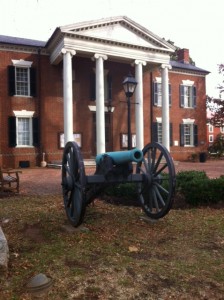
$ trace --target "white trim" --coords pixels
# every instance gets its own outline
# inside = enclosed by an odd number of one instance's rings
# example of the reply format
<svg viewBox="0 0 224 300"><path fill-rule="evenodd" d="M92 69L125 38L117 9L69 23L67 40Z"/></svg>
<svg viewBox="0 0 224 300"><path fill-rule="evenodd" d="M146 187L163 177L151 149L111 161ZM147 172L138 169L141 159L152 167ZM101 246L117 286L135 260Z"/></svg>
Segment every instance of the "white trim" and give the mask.
<svg viewBox="0 0 224 300"><path fill-rule="evenodd" d="M30 117L34 117L33 116L35 112L34 111L30 111L23 110L19 111L13 111L14 115L17 117L28 117L26 118Z"/></svg>
<svg viewBox="0 0 224 300"><path fill-rule="evenodd" d="M194 124L195 120L196 119L192 119L188 118L189 119L182 119L184 125L185 124Z"/></svg>
<svg viewBox="0 0 224 300"><path fill-rule="evenodd" d="M162 123L162 117L157 117L156 120L158 123Z"/></svg>
<svg viewBox="0 0 224 300"><path fill-rule="evenodd" d="M194 85L194 81L188 80L182 80L182 84L185 86L193 86Z"/></svg>
<svg viewBox="0 0 224 300"><path fill-rule="evenodd" d="M96 106L91 106L90 104L88 107L91 112L96 112ZM105 112L109 112L108 109L107 105L106 107L105 105L104 110ZM115 107L111 107L111 112L113 113L115 109Z"/></svg>
<svg viewBox="0 0 224 300"><path fill-rule="evenodd" d="M157 83L161 83L162 81L161 77L155 77L155 82Z"/></svg>
<svg viewBox="0 0 224 300"><path fill-rule="evenodd" d="M12 62L14 66L23 67L29 68L31 67L33 62L31 61L26 61L22 59L18 60L13 60L12 58Z"/></svg>

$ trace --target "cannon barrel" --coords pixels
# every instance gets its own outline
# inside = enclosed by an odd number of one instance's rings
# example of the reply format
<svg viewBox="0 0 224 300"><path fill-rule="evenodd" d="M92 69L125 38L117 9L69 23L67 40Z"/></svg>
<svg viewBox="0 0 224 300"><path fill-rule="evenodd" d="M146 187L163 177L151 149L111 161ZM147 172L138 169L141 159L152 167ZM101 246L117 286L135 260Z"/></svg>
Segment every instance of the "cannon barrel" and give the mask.
<svg viewBox="0 0 224 300"><path fill-rule="evenodd" d="M143 157L143 152L140 150L136 148L135 149L126 151L107 152L102 154L98 154L96 157L96 164L99 164L102 158L106 155L110 156L113 161L114 166L115 165L118 165L130 162L138 162L142 161Z"/></svg>

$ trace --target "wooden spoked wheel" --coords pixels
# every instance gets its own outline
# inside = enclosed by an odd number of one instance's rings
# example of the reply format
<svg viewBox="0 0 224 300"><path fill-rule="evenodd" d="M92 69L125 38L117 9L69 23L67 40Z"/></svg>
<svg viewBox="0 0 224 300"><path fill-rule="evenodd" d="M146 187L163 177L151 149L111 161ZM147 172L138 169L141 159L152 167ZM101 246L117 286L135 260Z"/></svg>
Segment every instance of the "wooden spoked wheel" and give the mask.
<svg viewBox="0 0 224 300"><path fill-rule="evenodd" d="M144 178L143 182L137 184L138 193L140 202L143 209L147 216L154 219L162 218L164 216L168 213L172 206L174 196L176 179L174 166L173 161L167 149L162 145L158 143L154 142L146 145L143 149L143 160L137 164L136 173L144 174L143 178Z"/></svg>
<svg viewBox="0 0 224 300"><path fill-rule="evenodd" d="M65 147L62 160L62 189L64 202L64 206L66 211L67 216L72 225L76 227L81 224L85 213L85 209L86 205L85 200L85 191L86 179L84 166L83 159L79 150L78 145L74 142L68 142Z"/></svg>

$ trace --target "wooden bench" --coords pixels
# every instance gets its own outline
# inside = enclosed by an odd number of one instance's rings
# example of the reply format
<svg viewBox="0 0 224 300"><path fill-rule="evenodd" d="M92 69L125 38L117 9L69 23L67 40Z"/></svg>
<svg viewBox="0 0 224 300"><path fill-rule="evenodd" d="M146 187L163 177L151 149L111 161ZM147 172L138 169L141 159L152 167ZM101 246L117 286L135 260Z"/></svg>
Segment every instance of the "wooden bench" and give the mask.
<svg viewBox="0 0 224 300"><path fill-rule="evenodd" d="M14 191L18 193L19 193L20 183L19 173L23 173L21 171L15 170L3 170L0 166L0 190L1 192L8 191Z"/></svg>

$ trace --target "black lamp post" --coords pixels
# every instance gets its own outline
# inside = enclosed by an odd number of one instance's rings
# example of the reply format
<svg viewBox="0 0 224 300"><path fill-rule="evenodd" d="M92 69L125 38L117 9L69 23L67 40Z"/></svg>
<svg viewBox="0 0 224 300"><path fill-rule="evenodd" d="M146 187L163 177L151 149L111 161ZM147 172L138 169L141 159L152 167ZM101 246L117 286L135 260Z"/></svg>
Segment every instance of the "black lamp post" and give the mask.
<svg viewBox="0 0 224 300"><path fill-rule="evenodd" d="M131 105L130 99L134 93L137 85L137 83L134 77L130 74L124 79L124 80L122 84L127 98L128 114L128 121L127 119L128 127L128 150L131 150L132 146L131 129L131 109L130 105Z"/></svg>

